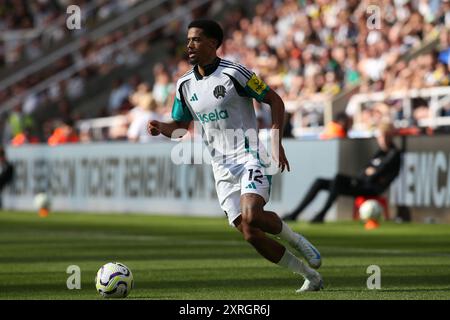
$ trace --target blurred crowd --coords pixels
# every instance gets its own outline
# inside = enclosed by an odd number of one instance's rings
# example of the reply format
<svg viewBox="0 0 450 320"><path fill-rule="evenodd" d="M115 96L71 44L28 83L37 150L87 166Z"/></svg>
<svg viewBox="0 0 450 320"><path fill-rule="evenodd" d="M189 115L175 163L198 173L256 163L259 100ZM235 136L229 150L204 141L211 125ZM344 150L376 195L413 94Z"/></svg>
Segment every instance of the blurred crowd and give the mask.
<svg viewBox="0 0 450 320"><path fill-rule="evenodd" d="M37 0L33 1L19 0L0 0L0 32L4 35L0 40L0 67L11 67L21 61L30 61L40 57L44 54L45 50L72 36L82 33L83 29L75 33L70 30L66 27L66 8L71 5L76 5L80 8L82 25L88 27L103 21L113 16L121 14L142 0L105 0L99 1L77 0Z"/></svg>
<svg viewBox="0 0 450 320"><path fill-rule="evenodd" d="M332 97L356 85L361 93L449 85L450 65L448 59L438 51L418 56L406 63L402 58L428 41L431 37L439 35L440 39L439 50L448 52L450 41L450 1L422 1L394 0L372 1L343 1L321 0L317 1L264 1L257 5L254 18L238 20L236 29L230 33L222 52L226 58L244 63L264 78L268 84L280 94L285 102L288 110L296 116L293 120L296 126L311 127L322 125L324 105Z"/></svg>
<svg viewBox="0 0 450 320"><path fill-rule="evenodd" d="M242 11L237 10L229 14L222 24L227 33L226 39L219 51L219 56L242 63L262 77L268 84L280 94L286 105L288 124L284 135L292 136L291 127L323 127L323 107L334 96L345 90L356 87L358 92L391 91L441 86L448 86L450 79L449 49L450 45L450 1L382 1L378 3L380 21L370 19L375 12L366 10L373 1L268 1L257 3L253 18L246 17ZM168 118L177 78L190 68L181 54L178 59L155 67L153 88L149 90L155 99L157 113ZM359 128L372 129L383 117L393 121L404 117L399 100L391 104L377 103L363 110L357 119L352 119L351 123L359 122ZM439 36L438 50L418 55L407 62L402 58L429 40L434 36ZM418 99L415 104L411 126L428 115L428 101ZM270 111L267 106L255 104L260 128L267 128L270 124ZM116 98L125 92L126 83L119 89L114 89L111 96ZM116 113L117 103L110 106L111 115ZM442 115L446 115L447 110L443 108Z"/></svg>
<svg viewBox="0 0 450 320"><path fill-rule="evenodd" d="M51 82L47 89L34 93L27 93L21 101L13 106L4 127L3 140L10 140L27 130L36 134L41 141L47 141L51 132L67 121L75 123L82 116L77 112L75 103L86 93L88 82L100 76L107 76L122 66L131 67L139 64L144 54L150 50L150 43L156 38L162 38L161 33L169 33L161 28L116 50L111 50L111 46L125 40L128 35L149 25L154 18L150 13L141 15L131 23L118 30L108 34L95 40L90 40L82 35L79 40L79 49L70 53L48 66L12 85L0 91L0 105L15 97L19 96L36 85L43 82L73 66L82 65L86 66L64 80ZM64 32L68 32L65 25L67 0L41 0L32 2L19 0L0 0L0 16L11 17L6 21L1 20L0 29L11 31L25 27L30 23L30 27L46 27L38 17L41 9L56 20L49 20L48 24L53 26L62 18L64 22L60 26ZM119 13L144 0L110 0L88 1L70 1L70 4L80 5L83 19L102 20ZM39 108L48 105L56 105L55 115L41 126L37 126L34 114ZM188 1L181 0L164 4L159 10L170 14L179 3ZM39 40L28 41L26 46L21 45L17 47L19 60L28 58L21 55L36 41L43 45ZM0 59L12 54L15 50L6 49L3 45L0 49ZM136 89L141 80L129 79L130 84ZM83 23L83 31L88 27ZM44 51L39 49L40 55ZM65 38L63 34L61 39Z"/></svg>
<svg viewBox="0 0 450 320"><path fill-rule="evenodd" d="M347 90L363 93L443 86L449 86L450 79L450 0L384 0L378 1L358 0L283 0L265 0L257 2L253 13L238 7L229 11L220 22L226 33L226 39L219 51L219 56L245 65L259 75L275 90L280 94L286 105L286 124L285 136L291 136L294 127L317 128L324 126L323 119L324 106L336 95ZM162 33L154 34L149 37L165 36L173 40L173 54L154 66L152 79L143 79L136 75L129 78L115 80L111 88L108 104L104 106L102 116L119 116L117 121L103 132L103 138L113 140L149 141L144 129L147 119L169 119L177 79L192 67L187 63L184 48L186 23L196 15L185 16L184 21L172 24ZM97 62L63 83L56 83L44 95L30 96L12 112L9 121L13 138L18 132L23 133L27 117L37 105L48 100L58 101L61 114L71 116L73 120L79 120L79 115L72 111L70 101L82 95L86 79L95 74L109 74L116 63L139 63L139 56L149 48L149 39L142 39L113 58L104 55L101 49L125 36L127 32L116 32L94 43L86 43L77 55L82 59L87 58ZM405 116L397 100L390 103L377 103L364 110L353 122L364 123L369 130L382 117L398 120ZM429 101L421 99L415 102L411 125L424 118L429 116ZM267 128L270 124L270 111L266 105L255 104L259 128ZM38 76L28 77L23 87L11 87L9 93L0 94L0 102L39 81ZM438 45L430 52L420 53L407 59L406 57L434 38L438 38ZM45 77L76 62L75 54L55 64ZM77 128L81 141L90 141L94 138L90 126ZM145 17L136 22L135 29L148 23ZM450 115L450 104L448 110L444 108L441 112L443 116ZM14 129L14 123L22 123L22 128ZM39 2L46 3L65 2L44 0ZM44 138L50 138L51 127ZM67 126L66 120L60 126Z"/></svg>

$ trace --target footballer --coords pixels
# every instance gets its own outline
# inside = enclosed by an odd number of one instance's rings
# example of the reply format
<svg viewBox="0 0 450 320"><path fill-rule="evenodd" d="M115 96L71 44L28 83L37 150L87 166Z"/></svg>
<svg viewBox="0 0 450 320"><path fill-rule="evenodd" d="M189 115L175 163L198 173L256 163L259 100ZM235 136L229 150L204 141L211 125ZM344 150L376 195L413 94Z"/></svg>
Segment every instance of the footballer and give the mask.
<svg viewBox="0 0 450 320"><path fill-rule="evenodd" d="M257 135L251 139L245 134L229 135L229 131L242 132L257 132L257 124L252 99L270 105L272 117L272 132L283 132L284 104L279 95L266 84L253 72L242 65L219 58L216 52L223 42L223 31L219 24L211 20L196 20L189 23L187 37L187 50L189 61L193 68L177 80L175 101L172 110L172 122L166 123L154 120L148 123L148 132L153 135L161 134L170 138L182 128L186 133L192 120L201 125L203 139L210 153L217 194L221 207L227 216L229 223L242 233L243 237L266 259L304 277L303 286L296 292L317 291L323 288L323 282L320 274L315 270L321 266L321 256L318 250L303 236L295 232L273 212L265 211L264 207L270 198L271 176L264 174L265 165L261 160L262 147L257 142ZM275 157L281 171L290 170L279 133L278 138L278 151ZM267 233L283 239L306 259L306 264L280 243L267 235Z"/></svg>

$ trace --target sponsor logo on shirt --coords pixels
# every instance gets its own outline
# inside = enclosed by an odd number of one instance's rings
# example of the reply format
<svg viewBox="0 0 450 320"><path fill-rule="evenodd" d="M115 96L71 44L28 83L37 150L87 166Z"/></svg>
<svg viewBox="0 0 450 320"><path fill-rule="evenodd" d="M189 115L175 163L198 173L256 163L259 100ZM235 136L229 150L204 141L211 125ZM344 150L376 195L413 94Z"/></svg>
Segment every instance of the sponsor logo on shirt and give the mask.
<svg viewBox="0 0 450 320"><path fill-rule="evenodd" d="M208 113L204 113L202 114L197 112L196 114L198 118L201 122L202 124L204 123L213 122L229 118L229 116L227 110L220 110L214 109L212 112Z"/></svg>

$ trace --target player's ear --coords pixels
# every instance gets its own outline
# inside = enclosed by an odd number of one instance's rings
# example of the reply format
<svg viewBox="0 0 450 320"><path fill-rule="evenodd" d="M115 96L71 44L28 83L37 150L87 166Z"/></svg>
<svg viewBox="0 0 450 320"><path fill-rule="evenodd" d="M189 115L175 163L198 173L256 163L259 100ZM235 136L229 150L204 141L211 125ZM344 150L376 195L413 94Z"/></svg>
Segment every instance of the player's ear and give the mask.
<svg viewBox="0 0 450 320"><path fill-rule="evenodd" d="M212 49L216 50L217 48L218 41L217 40L213 38L209 38L208 41L208 46Z"/></svg>

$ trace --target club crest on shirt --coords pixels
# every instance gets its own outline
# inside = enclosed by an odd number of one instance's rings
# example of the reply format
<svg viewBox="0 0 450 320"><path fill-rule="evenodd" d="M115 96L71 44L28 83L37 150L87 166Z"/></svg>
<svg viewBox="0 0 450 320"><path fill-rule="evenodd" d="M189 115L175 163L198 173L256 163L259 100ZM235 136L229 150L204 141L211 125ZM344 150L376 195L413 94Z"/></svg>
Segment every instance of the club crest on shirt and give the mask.
<svg viewBox="0 0 450 320"><path fill-rule="evenodd" d="M220 98L224 98L226 93L226 88L223 86L221 85L219 85L215 87L213 92L214 96L218 99Z"/></svg>

